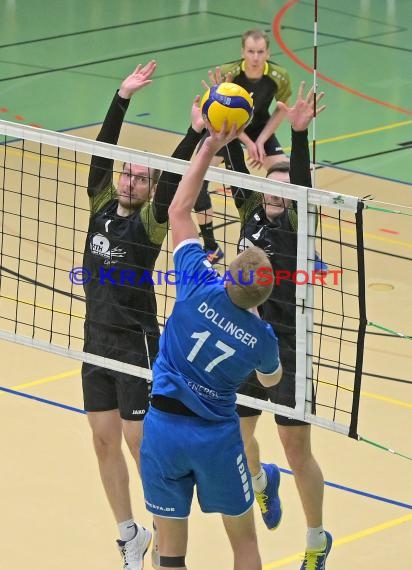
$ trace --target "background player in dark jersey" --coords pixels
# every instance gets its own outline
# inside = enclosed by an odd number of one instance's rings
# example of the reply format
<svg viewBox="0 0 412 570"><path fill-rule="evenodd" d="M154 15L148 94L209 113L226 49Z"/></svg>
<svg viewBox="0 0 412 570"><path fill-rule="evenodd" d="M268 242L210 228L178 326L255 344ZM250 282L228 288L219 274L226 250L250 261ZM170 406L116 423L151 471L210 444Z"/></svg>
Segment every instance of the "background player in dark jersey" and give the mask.
<svg viewBox="0 0 412 570"><path fill-rule="evenodd" d="M332 541L331 535L324 532L322 520L324 482L321 470L311 451L311 426L299 421L276 415L279 435L296 482L308 526L306 555L301 570L323 569ZM251 246L256 246L264 250L269 258L274 272L281 270L289 270L291 275L296 271L297 231L297 214L294 203L290 200L268 195L263 196L238 188L233 190L235 202L239 212L241 222L240 251ZM260 316L272 324L278 336L280 353L283 369L283 377L278 386L266 390L261 387L253 372L238 392L262 399L269 398L274 402L291 407L295 407L296 337L295 298L295 284L289 278L275 286L270 297L260 308ZM278 491L280 475L275 464L260 464L259 449L254 433L260 411L240 406L238 410L241 417L242 432L254 489L267 527L273 530L279 524L281 515L279 507ZM280 104L292 127L292 147L290 159L290 174L288 164L279 165L280 170L269 170L268 179L287 182L311 188L310 160L307 129L313 117L314 109L314 97L312 89L304 98L304 83L301 83L295 106L288 108L285 104ZM234 170L247 172L242 150L232 142L229 148ZM315 100L318 104L324 93L320 93ZM325 108L317 106L318 114Z"/></svg>
<svg viewBox="0 0 412 570"><path fill-rule="evenodd" d="M253 29L245 32L242 36L242 59L225 65L221 66L221 72L223 76L230 74L232 82L241 86L253 94L254 108L254 115L252 120L239 138L246 147L251 166L257 167L262 166L267 170L279 162L285 162L287 159L274 133L284 118L284 111L277 105L271 114L270 109L273 102L280 101L286 104L291 94L291 84L288 72L282 67L270 61L269 37L263 30ZM223 253L214 239L213 224L213 213L211 201L207 191L208 183L205 182L194 209L198 214L198 222L208 255L211 262L217 262L223 257ZM224 159L227 166L227 156L223 148L211 163L217 167Z"/></svg>
<svg viewBox="0 0 412 570"><path fill-rule="evenodd" d="M140 165L124 163L116 188L113 181L113 161L93 155L90 168L88 187L91 213L84 254L84 266L90 273L91 278L85 286L86 307L84 351L90 353L149 368L158 350L159 327L156 319L157 309L153 285L146 279L142 279L143 273L152 272L167 230L168 208L181 176L165 172L159 177L159 172ZM119 527L120 538L119 545L126 570L140 570L143 554L150 542L151 532L134 523L130 501L128 472L121 446L123 436L138 467L143 418L148 408L149 384L145 379L84 363L82 369L84 402L92 432L102 480L107 497ZM134 93L149 84L157 64L152 60L144 67L138 66L134 72L123 81L110 106L97 140L117 144L124 116ZM198 133L191 126L185 137L175 150L173 156L188 160L201 137L203 126L197 107L192 126L200 128ZM122 281L122 275L128 275L127 281ZM149 201L155 189L154 198Z"/></svg>
<svg viewBox="0 0 412 570"><path fill-rule="evenodd" d="M237 256L229 267L229 278L223 283L208 261L197 238L197 229L191 217L191 212L212 157L221 146L236 135L236 131L216 133L209 127L211 133L183 177L169 210L173 240L177 290L175 305L161 338L159 354L154 364L153 377L152 405L145 419L141 456L142 478L147 509L153 513L158 533L159 568L185 569L189 514L195 485L201 509L205 512L220 512L234 552L234 570L261 570L261 565L253 519L253 494L244 454L235 402L240 379L256 368L259 380L268 387L277 383L281 375L276 338L270 325L260 320L255 307L266 299L273 287L259 284L258 268L268 266L269 261L262 250L253 248Z"/></svg>

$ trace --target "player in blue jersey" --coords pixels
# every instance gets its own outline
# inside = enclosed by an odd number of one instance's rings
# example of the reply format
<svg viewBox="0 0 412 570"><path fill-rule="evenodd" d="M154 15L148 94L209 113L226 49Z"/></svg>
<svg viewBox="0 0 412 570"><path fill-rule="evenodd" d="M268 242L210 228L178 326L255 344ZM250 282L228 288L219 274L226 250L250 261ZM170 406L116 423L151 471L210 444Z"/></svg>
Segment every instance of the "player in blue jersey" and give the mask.
<svg viewBox="0 0 412 570"><path fill-rule="evenodd" d="M191 214L208 166L217 151L240 133L235 130L216 132L208 125L211 133L183 177L169 209L173 240L176 284L176 301L161 338L159 353L153 368L152 404L144 421L144 434L141 452L141 469L146 507L153 515L158 534L159 568L186 569L185 560L187 547L188 519L195 486L201 510L222 513L224 525L233 549L235 570L258 570L262 568L257 543L253 514L253 492L240 432L239 419L236 413L236 390L249 371L255 370L263 386L274 386L282 378L276 337L271 327L259 318L256 307L267 299L272 289L262 274L271 267L265 253L258 248L250 248L236 257L223 279L214 271L201 246Z"/></svg>

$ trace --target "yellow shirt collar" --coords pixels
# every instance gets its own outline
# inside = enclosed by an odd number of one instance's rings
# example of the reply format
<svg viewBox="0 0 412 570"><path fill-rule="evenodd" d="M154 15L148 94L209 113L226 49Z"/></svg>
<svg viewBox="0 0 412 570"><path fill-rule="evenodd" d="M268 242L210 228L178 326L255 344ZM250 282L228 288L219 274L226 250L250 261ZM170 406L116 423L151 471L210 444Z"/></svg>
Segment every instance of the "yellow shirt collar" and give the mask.
<svg viewBox="0 0 412 570"><path fill-rule="evenodd" d="M267 75L269 70L269 67L268 62L265 62L265 65L263 75ZM244 71L245 71L245 60L242 60L241 65L241 70Z"/></svg>

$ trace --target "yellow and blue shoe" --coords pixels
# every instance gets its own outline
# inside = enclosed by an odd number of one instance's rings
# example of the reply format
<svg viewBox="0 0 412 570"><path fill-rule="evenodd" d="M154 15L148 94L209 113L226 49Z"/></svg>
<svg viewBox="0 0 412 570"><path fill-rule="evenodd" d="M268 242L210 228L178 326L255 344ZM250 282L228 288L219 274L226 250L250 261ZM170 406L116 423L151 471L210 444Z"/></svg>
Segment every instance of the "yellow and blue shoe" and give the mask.
<svg viewBox="0 0 412 570"><path fill-rule="evenodd" d="M317 550L307 550L300 570L326 570L326 560L331 549L333 540L332 536L329 532L325 531L326 539L326 543L323 549Z"/></svg>
<svg viewBox="0 0 412 570"><path fill-rule="evenodd" d="M211 264L215 264L219 262L225 256L222 250L219 246L214 250L209 250L205 251L207 258L207 259Z"/></svg>
<svg viewBox="0 0 412 570"><path fill-rule="evenodd" d="M266 526L270 530L274 530L279 526L282 514L282 507L278 492L280 483L280 470L275 464L262 464L262 467L266 473L267 479L267 484L265 488L262 492L255 492L255 496L260 508L262 516Z"/></svg>

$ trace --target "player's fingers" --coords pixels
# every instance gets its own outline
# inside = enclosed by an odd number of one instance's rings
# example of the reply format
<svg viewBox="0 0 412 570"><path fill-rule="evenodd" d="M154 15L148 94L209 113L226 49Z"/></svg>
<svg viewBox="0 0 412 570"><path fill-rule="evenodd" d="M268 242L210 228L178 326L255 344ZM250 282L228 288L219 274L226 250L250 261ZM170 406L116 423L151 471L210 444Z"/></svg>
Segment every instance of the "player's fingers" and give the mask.
<svg viewBox="0 0 412 570"><path fill-rule="evenodd" d="M301 81L300 85L299 85L297 97L299 99L303 98L303 95L306 83L305 81Z"/></svg>
<svg viewBox="0 0 412 570"><path fill-rule="evenodd" d="M211 85L215 85L216 84L216 80L214 72L211 70L209 70L208 73L209 78Z"/></svg>
<svg viewBox="0 0 412 570"><path fill-rule="evenodd" d="M317 103L321 101L321 100L324 96L325 94L324 92L320 92L318 95L317 93L316 100Z"/></svg>
<svg viewBox="0 0 412 570"><path fill-rule="evenodd" d="M203 118L205 125L206 128L211 134L215 132L211 124L205 115L203 115Z"/></svg>
<svg viewBox="0 0 412 570"><path fill-rule="evenodd" d="M237 128L237 124L235 123L233 124L232 124L231 128L229 131L229 135L230 139L236 138L243 130L243 126L239 128Z"/></svg>
<svg viewBox="0 0 412 570"><path fill-rule="evenodd" d="M312 85L307 95L306 100L308 103L312 103L314 99L314 89L313 85Z"/></svg>
<svg viewBox="0 0 412 570"><path fill-rule="evenodd" d="M229 131L228 127L228 123L227 119L224 119L222 126L219 132L222 134L227 134ZM233 129L233 124L232 127Z"/></svg>
<svg viewBox="0 0 412 570"><path fill-rule="evenodd" d="M316 109L316 111L317 115L323 111L326 107L326 105L322 105L322 106Z"/></svg>
<svg viewBox="0 0 412 570"><path fill-rule="evenodd" d="M157 62L154 60L152 60L148 65L148 71L151 75L154 72L157 66Z"/></svg>

